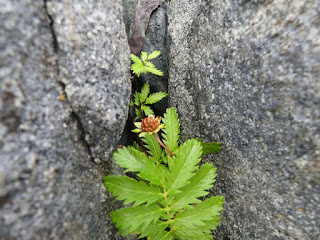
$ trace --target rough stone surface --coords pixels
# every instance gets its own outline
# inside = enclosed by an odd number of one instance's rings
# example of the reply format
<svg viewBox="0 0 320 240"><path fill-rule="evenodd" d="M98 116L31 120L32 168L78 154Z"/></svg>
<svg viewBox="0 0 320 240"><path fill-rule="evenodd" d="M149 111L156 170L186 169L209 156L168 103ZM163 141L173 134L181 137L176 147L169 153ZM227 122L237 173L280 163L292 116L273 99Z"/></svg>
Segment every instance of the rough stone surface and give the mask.
<svg viewBox="0 0 320 240"><path fill-rule="evenodd" d="M126 35L122 25L121 11L122 7L118 1L108 3L104 1L99 1L93 4L92 1L74 1L71 3L67 1L54 1L48 3L48 11L54 23L53 27L57 39L59 50L59 79L65 86L65 92L70 103L73 111L80 120L85 132L85 141L89 144L92 157L98 162L108 159L120 137L117 133L122 132L127 115L128 97L131 93L130 82L130 76L128 71L129 63L129 54Z"/></svg>
<svg viewBox="0 0 320 240"><path fill-rule="evenodd" d="M226 196L225 209L222 216L222 224L214 234L216 239L320 239L320 233L320 144L320 36L319 1L215 1L171 0L169 11L169 34L171 39L169 92L171 105L176 106L181 117L182 134L187 137L197 136L209 140L221 141L224 145L223 151L211 159L220 170L214 193Z"/></svg>
<svg viewBox="0 0 320 240"><path fill-rule="evenodd" d="M0 3L0 172L0 239L121 239L107 214L119 206L106 192L102 184L102 178L105 174L103 165L97 165L92 160L92 156L98 156L102 162L110 157L110 149L114 148L124 126L129 99L130 85L128 81L129 67L129 50L126 40L124 26L121 22L121 9L120 1L73 1L73 5L67 0L54 3L30 0L18 1L7 0ZM107 173L119 172L110 160L105 166Z"/></svg>
<svg viewBox="0 0 320 240"><path fill-rule="evenodd" d="M140 91L144 83L148 82L150 85L151 92L165 91L166 93L168 90L168 72L169 42L167 30L168 22L167 15L168 7L168 3L164 3L152 13L146 33L145 40L142 50L143 51L150 53L156 50L161 51L161 55L157 58L152 61L158 69L162 70L164 74L163 76L157 76L150 73L141 75L141 82L135 83L134 88L138 91ZM135 13L135 8L138 0L123 0L123 4L124 8L123 15L126 27L128 38L130 38L130 31L132 23ZM164 98L161 102L153 105L153 109L155 110L156 114L162 114L168 106L168 98Z"/></svg>

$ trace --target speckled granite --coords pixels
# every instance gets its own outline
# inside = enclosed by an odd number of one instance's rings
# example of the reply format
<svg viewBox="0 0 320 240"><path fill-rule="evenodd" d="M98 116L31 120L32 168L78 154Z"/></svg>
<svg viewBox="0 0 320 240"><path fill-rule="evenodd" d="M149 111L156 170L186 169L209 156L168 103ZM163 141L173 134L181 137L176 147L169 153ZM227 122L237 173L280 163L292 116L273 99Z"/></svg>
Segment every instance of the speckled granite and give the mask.
<svg viewBox="0 0 320 240"><path fill-rule="evenodd" d="M216 239L287 239L320 239L320 72L320 5L319 1L249 1L171 0L169 10L169 36L171 40L169 92L171 105L176 106L180 115L183 135L187 137L197 136L209 140L221 141L225 146L221 154L210 157L219 171L214 193L226 196L225 209L222 216L222 224L214 234Z"/></svg>
<svg viewBox="0 0 320 240"><path fill-rule="evenodd" d="M0 239L24 239L28 240L59 239L123 239L117 233L108 216L108 212L117 208L119 203L115 201L106 193L102 183L105 167L108 173L120 172L109 160L111 149L115 149L126 119L130 91L129 70L129 50L121 17L121 1L72 1L59 1L52 2L27 0L21 1L6 0L0 2L0 165ZM106 162L105 166L94 164L93 159Z"/></svg>
<svg viewBox="0 0 320 240"><path fill-rule="evenodd" d="M150 73L141 75L141 82L135 83L133 86L135 90L140 91L144 83L148 82L150 85L151 92L165 91L166 93L168 90L168 72L169 42L167 30L168 22L167 15L168 7L168 3L163 3L152 13L150 19L148 27L146 33L145 38L145 42L143 46L142 51L150 53L156 50L161 51L161 55L152 61L158 69L162 70L164 74L163 76L157 76ZM130 30L134 17L137 0L122 0L123 4L123 15L127 33L128 39L130 36ZM161 102L153 105L153 110L154 108L156 114L162 115L165 111L168 106L168 98L164 98Z"/></svg>

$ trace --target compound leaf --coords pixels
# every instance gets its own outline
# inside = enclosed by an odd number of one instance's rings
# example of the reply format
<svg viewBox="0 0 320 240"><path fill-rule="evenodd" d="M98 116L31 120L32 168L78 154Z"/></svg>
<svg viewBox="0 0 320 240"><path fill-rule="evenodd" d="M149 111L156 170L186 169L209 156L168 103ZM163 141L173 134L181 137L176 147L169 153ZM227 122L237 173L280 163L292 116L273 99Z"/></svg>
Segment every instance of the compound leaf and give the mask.
<svg viewBox="0 0 320 240"><path fill-rule="evenodd" d="M143 87L140 94L140 102L143 103L144 103L144 102L147 98L147 97L150 92L150 87L148 83L146 82Z"/></svg>
<svg viewBox="0 0 320 240"><path fill-rule="evenodd" d="M144 62L147 60L148 56L147 52L141 51L141 60Z"/></svg>
<svg viewBox="0 0 320 240"><path fill-rule="evenodd" d="M161 100L168 95L166 92L160 92L162 91L158 92L152 94L146 99L145 104L153 104Z"/></svg>
<svg viewBox="0 0 320 240"><path fill-rule="evenodd" d="M162 147L161 146L154 136L152 135L146 134L142 139L145 144L146 144L145 147L149 150L148 152L158 163L161 158Z"/></svg>
<svg viewBox="0 0 320 240"><path fill-rule="evenodd" d="M153 111L149 106L143 105L142 107L141 105L141 110L144 111L144 112L146 116L150 116L150 115L154 116L154 112Z"/></svg>
<svg viewBox="0 0 320 240"><path fill-rule="evenodd" d="M194 175L194 171L199 167L195 166L200 162L202 153L200 142L195 139L190 139L184 143L177 149L176 154L173 158L169 158L168 164L170 173L168 176L167 186L168 194L178 193L180 188L188 184L190 179Z"/></svg>
<svg viewBox="0 0 320 240"><path fill-rule="evenodd" d="M210 198L209 198L202 202L197 204L194 208L190 209L186 209L186 210L177 214L174 221L174 225L178 228L196 228L199 226L204 226L206 225L205 221L207 221L211 220L216 216L220 215L221 209L222 211L223 207L224 198L221 196L214 196Z"/></svg>
<svg viewBox="0 0 320 240"><path fill-rule="evenodd" d="M113 155L113 157L118 165L122 167L127 169L126 172L130 171L133 172L137 172L140 177L145 179L156 185L160 185L162 181L163 176L162 175L162 169L155 164L154 162L149 160L145 153L141 152L137 150L133 147L124 147L122 148L117 150Z"/></svg>
<svg viewBox="0 0 320 240"><path fill-rule="evenodd" d="M154 51L150 54L149 53L148 60L151 60L158 57L161 53L161 51L156 51L158 50Z"/></svg>
<svg viewBox="0 0 320 240"><path fill-rule="evenodd" d="M210 163L205 163L207 164L202 165L198 171L196 173L190 180L190 184L187 185L181 189L181 193L175 195L173 200L172 207L173 210L178 210L182 208L187 208L188 205L194 203L198 203L202 202L197 198L205 196L209 193L205 190L207 190L213 187L213 183L215 182L215 177L218 175L214 172L216 172L216 168Z"/></svg>
<svg viewBox="0 0 320 240"><path fill-rule="evenodd" d="M180 123L178 117L178 115L174 107L172 107L168 109L164 115L163 122L165 125L162 136L164 140L164 144L174 153L178 146L179 137L180 129Z"/></svg>
<svg viewBox="0 0 320 240"><path fill-rule="evenodd" d="M213 153L217 153L221 151L222 147L221 148L221 143L215 142L213 142L205 143L200 140L201 142L203 151L203 155L205 155Z"/></svg>
<svg viewBox="0 0 320 240"><path fill-rule="evenodd" d="M130 56L131 60L135 63L142 64L143 66L143 64L139 57L133 54L130 54Z"/></svg>
<svg viewBox="0 0 320 240"><path fill-rule="evenodd" d="M162 76L163 76L163 72L160 70L154 67L146 67L146 72L149 72L155 75Z"/></svg>
<svg viewBox="0 0 320 240"><path fill-rule="evenodd" d="M110 217L115 224L119 231L122 236L126 236L131 232L137 232L141 226L142 230L148 227L148 225L155 222L160 218L163 213L163 211L158 205L154 204L149 206L142 206L126 208L122 208L114 211L110 213Z"/></svg>
<svg viewBox="0 0 320 240"><path fill-rule="evenodd" d="M150 240L174 240L174 236L172 232L168 232L168 231L163 230L161 231L156 232L158 233L152 234L151 233Z"/></svg>
<svg viewBox="0 0 320 240"><path fill-rule="evenodd" d="M117 197L117 200L125 200L123 204L126 205L134 202L134 206L140 205L146 202L146 206L147 206L157 201L163 197L158 187L151 185L151 186L141 181L140 182L132 178L125 176L117 176L111 175L103 178L104 185L107 189L113 196Z"/></svg>
<svg viewBox="0 0 320 240"><path fill-rule="evenodd" d="M141 105L140 104L140 93L136 91L134 94L134 104L137 106Z"/></svg>

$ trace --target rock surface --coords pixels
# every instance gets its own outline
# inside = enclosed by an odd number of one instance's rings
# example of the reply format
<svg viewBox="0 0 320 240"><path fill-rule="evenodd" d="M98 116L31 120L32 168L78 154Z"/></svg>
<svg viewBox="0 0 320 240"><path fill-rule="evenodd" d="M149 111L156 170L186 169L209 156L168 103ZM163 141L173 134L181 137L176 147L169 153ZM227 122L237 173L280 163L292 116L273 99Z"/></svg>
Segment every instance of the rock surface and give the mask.
<svg viewBox="0 0 320 240"><path fill-rule="evenodd" d="M16 1L7 0L1 2L0 13L0 143L0 239L121 239L108 217L108 212L116 208L118 204L107 195L102 184L102 178L105 174L103 165L96 165L92 160L106 162L120 137L127 115L130 89L129 72L129 50L121 17L121 1L73 1L45 2L32 0ZM118 172L110 161L105 166L110 173Z"/></svg>
<svg viewBox="0 0 320 240"><path fill-rule="evenodd" d="M170 104L177 108L180 115L183 135L187 137L200 137L209 140L221 141L224 145L223 152L210 158L218 168L219 172L214 194L220 194L226 197L225 207L222 218L222 224L214 234L216 239L320 239L320 233L320 127L320 36L319 1L215 1L171 0L169 10L169 35L171 40L169 92Z"/></svg>

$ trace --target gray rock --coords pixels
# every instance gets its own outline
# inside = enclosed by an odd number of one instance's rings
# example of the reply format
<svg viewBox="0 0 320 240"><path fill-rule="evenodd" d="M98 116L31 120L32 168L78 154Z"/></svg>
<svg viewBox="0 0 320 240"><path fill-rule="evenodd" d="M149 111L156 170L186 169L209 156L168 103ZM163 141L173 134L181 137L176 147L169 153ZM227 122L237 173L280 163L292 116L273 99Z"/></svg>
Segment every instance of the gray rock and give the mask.
<svg viewBox="0 0 320 240"><path fill-rule="evenodd" d="M215 140L224 143L223 152L210 158L218 168L219 173L214 193L226 196L225 207L222 217L222 224L214 234L216 239L320 239L320 184L320 150L319 146L320 132L320 94L319 1L244 1L205 1L171 0L169 15L169 34L171 39L169 92L171 105L176 106L180 115L183 135L187 138L197 136L209 141Z"/></svg>
<svg viewBox="0 0 320 240"><path fill-rule="evenodd" d="M108 217L110 211L118 208L119 204L105 192L101 178L107 173L119 173L111 161L104 165L97 165L90 159L106 162L120 137L126 118L130 91L129 74L129 49L126 43L124 26L121 20L121 6L119 1L73 1L73 5L67 1L60 2L34 1L30 0L18 1L2 1L0 11L0 148L0 239L122 239Z"/></svg>
<svg viewBox="0 0 320 240"><path fill-rule="evenodd" d="M48 11L54 22L54 31L57 39L59 50L59 81L65 85L65 92L70 103L73 112L79 119L84 130L85 136L85 140L90 147L91 154L92 158L97 160L96 162L107 160L114 149L114 145L118 142L127 117L128 107L128 97L131 92L130 84L129 65L129 53L126 35L122 26L121 11L121 6L118 1L110 3L102 3L98 2L94 4L89 1L82 1L74 2L72 6L68 1L63 1L57 2L55 1L48 4Z"/></svg>

